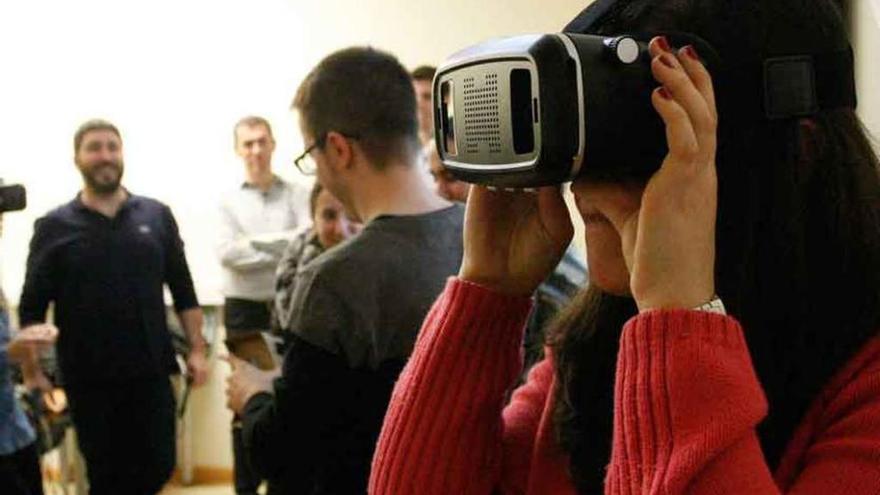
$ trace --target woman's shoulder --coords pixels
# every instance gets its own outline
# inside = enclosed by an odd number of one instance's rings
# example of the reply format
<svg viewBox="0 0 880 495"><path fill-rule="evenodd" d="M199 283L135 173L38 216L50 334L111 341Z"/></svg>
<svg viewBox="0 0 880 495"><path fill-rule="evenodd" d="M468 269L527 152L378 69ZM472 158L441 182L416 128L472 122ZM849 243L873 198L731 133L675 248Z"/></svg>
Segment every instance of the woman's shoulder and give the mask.
<svg viewBox="0 0 880 495"><path fill-rule="evenodd" d="M825 387L822 394L822 402L826 409L836 410L840 404L851 404L855 401L863 404L872 403L878 408L878 414L880 414L880 333L866 342L843 366L832 378Z"/></svg>

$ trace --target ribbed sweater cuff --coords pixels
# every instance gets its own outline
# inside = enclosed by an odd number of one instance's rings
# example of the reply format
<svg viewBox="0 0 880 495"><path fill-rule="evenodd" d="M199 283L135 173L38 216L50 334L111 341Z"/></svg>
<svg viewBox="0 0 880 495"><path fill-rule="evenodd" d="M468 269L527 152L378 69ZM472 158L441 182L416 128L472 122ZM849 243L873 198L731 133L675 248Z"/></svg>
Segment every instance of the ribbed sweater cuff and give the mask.
<svg viewBox="0 0 880 495"><path fill-rule="evenodd" d="M522 345L523 331L531 306L531 298L527 296L512 296L498 293L479 285L450 277L444 291L428 315L407 368L407 374L424 375L413 379L411 386L428 391L429 396L462 401L471 405L492 402L501 398L519 374L522 362Z"/></svg>
<svg viewBox="0 0 880 495"><path fill-rule="evenodd" d="M435 327L431 325L425 326L437 328L443 335L442 339L448 343L451 338L461 339L468 344L463 350L470 352L499 352L499 346L508 350L513 346L518 349L522 339L522 331L532 306L532 298L528 296L518 296L502 294L477 284L452 277L447 280L447 284L442 296L437 302L431 313L430 318L439 318L440 324Z"/></svg>
<svg viewBox="0 0 880 495"><path fill-rule="evenodd" d="M615 387L615 417L612 465L609 470L609 490L614 493L680 493L694 473L734 442L749 434L766 413L766 401L754 371L741 327L732 317L706 312L682 310L660 310L637 315L626 324L621 339Z"/></svg>

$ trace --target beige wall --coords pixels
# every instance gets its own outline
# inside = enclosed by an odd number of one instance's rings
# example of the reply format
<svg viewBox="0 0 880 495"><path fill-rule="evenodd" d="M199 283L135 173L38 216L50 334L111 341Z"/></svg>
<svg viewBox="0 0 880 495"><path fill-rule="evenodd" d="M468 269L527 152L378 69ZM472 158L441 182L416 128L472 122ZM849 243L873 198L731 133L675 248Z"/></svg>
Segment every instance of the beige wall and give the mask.
<svg viewBox="0 0 880 495"><path fill-rule="evenodd" d="M877 144L880 134L880 66L878 62L880 54L880 0L851 0L851 12L852 36L856 57L856 73L859 103L859 114L865 124L874 137Z"/></svg>
<svg viewBox="0 0 880 495"><path fill-rule="evenodd" d="M72 163L71 139L77 124L98 115L116 121L124 135L127 185L132 191L162 199L174 209L184 238L199 297L204 303L220 302L220 269L213 254L217 217L217 196L241 181L243 168L232 152L231 125L243 115L254 113L266 116L275 128L278 145L275 157L276 171L292 180L309 182L294 172L291 161L303 149L289 105L297 85L316 62L333 50L355 44L370 45L396 53L405 65L436 64L457 49L493 36L559 29L585 5L585 0L490 0L486 1L370 0L236 0L217 2L210 0L120 2L113 0L49 0L50 8L43 2L0 2L0 46L17 48L3 52L4 71L0 83L0 138L5 143L0 178L28 185L29 210L6 217L6 235L0 243L4 286L11 300L18 299L33 219L74 196L81 180Z"/></svg>

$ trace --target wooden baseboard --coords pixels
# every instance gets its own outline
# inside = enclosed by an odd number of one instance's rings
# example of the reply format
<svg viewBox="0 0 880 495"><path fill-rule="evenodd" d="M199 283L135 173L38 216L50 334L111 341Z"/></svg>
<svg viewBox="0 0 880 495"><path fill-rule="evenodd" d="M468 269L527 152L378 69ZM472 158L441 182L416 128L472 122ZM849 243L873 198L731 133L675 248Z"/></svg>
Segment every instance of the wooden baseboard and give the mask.
<svg viewBox="0 0 880 495"><path fill-rule="evenodd" d="M231 468L206 466L195 466L193 469L193 478L190 484L195 485L231 484L233 481L233 471ZM180 470L176 467L171 482L179 485L182 484Z"/></svg>
<svg viewBox="0 0 880 495"><path fill-rule="evenodd" d="M203 466L196 466L193 470L193 477L191 485L206 485L229 484L233 483L233 472L232 468ZM47 481L56 482L61 481L60 471L54 467L43 467L43 476ZM175 468L170 482L176 485L182 485L181 474L179 469ZM72 472L68 476L68 480L74 476Z"/></svg>

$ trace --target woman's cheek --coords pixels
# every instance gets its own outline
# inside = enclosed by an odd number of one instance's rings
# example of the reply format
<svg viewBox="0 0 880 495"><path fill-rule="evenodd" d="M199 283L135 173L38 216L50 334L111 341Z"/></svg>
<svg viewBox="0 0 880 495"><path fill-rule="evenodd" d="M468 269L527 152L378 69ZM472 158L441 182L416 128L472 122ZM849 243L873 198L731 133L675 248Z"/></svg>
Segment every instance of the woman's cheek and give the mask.
<svg viewBox="0 0 880 495"><path fill-rule="evenodd" d="M605 221L591 221L586 223L585 228L586 253L590 282L605 291L614 295L622 296L630 294L629 274L622 251L620 238L617 232L609 222Z"/></svg>

